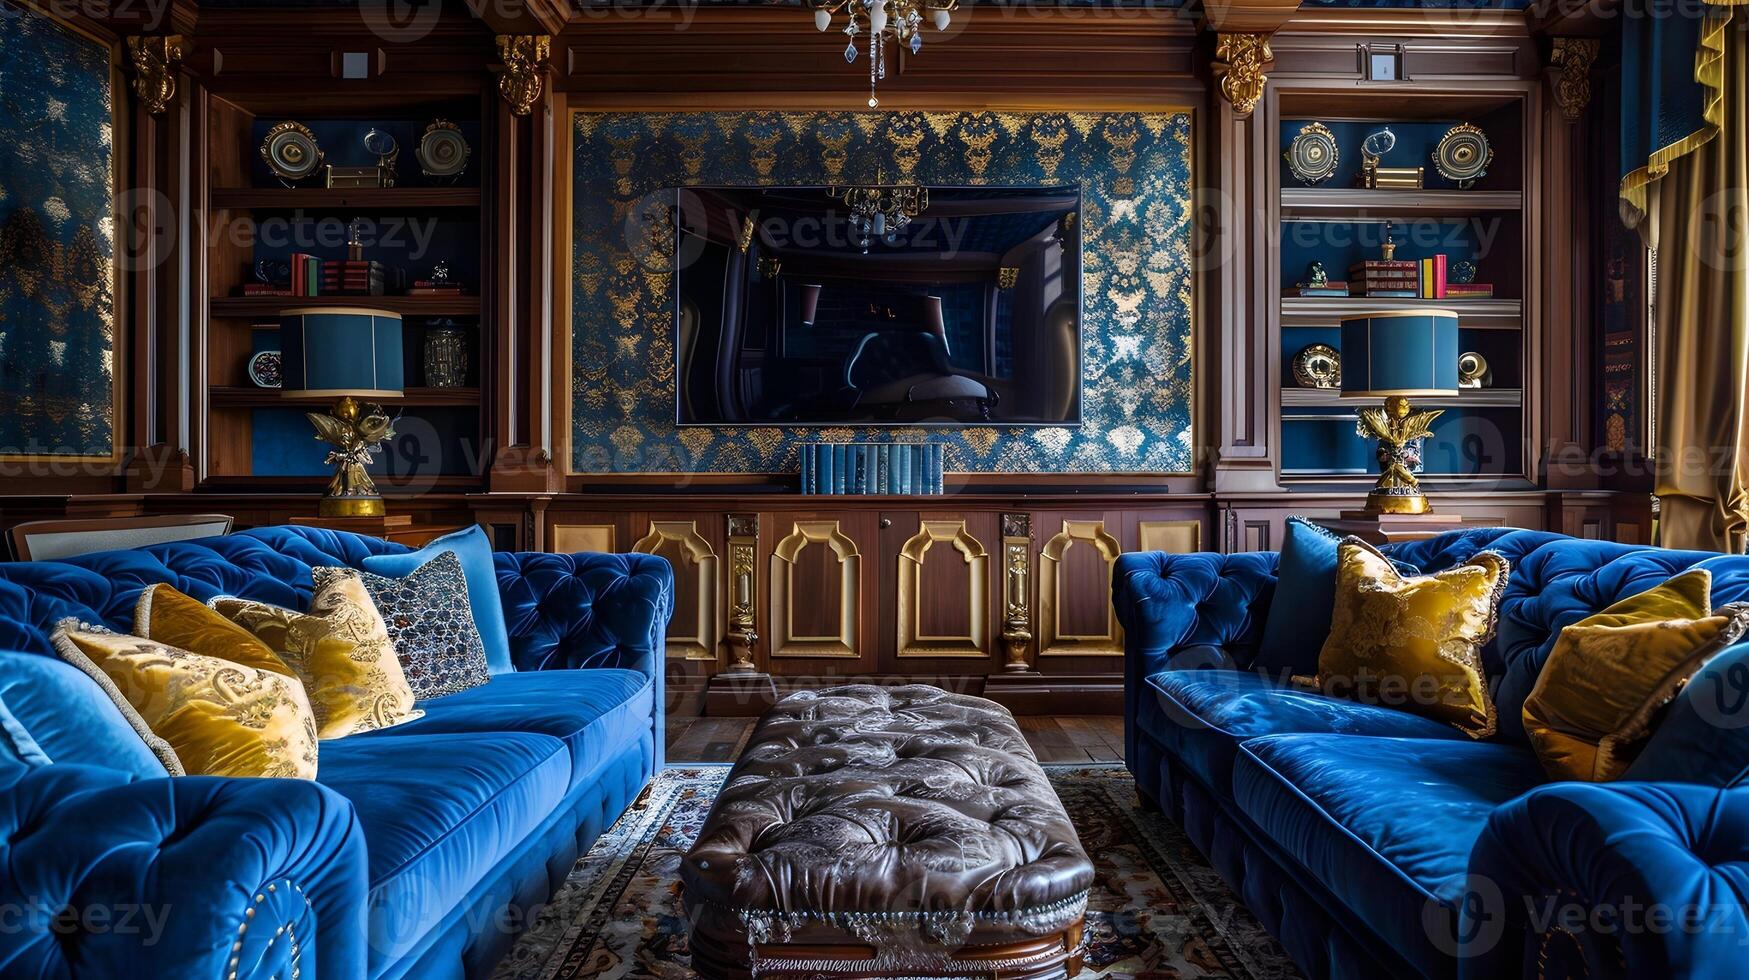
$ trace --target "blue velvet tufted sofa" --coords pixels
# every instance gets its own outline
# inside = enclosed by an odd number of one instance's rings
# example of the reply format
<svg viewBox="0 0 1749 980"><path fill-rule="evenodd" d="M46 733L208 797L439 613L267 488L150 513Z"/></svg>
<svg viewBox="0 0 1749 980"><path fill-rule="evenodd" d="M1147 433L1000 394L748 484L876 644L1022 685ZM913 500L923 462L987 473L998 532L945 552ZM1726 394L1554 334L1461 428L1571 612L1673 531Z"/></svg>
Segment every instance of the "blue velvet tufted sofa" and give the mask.
<svg viewBox="0 0 1749 980"><path fill-rule="evenodd" d="M68 615L126 631L141 587L162 581L202 600L223 592L299 608L309 601L313 565L358 565L368 555L407 550L375 538L287 526L51 563L0 565L0 701L19 715L64 719L35 765L0 762L0 976L414 978L478 976L489 972L535 909L555 890L582 851L631 804L663 761L663 636L672 608L672 572L664 559L642 555L496 554L495 559L515 668L482 687L422 703L424 717L397 727L321 743L317 781L156 776L138 771L138 740L115 713L74 715L46 635ZM67 711L44 715L50 697L64 699Z"/></svg>
<svg viewBox="0 0 1749 980"><path fill-rule="evenodd" d="M1714 605L1749 599L1749 558L1625 546L1528 531L1490 529L1455 532L1391 549L1393 556L1430 571L1451 566L1488 547L1512 561L1496 639L1483 652L1501 721L1499 735L1481 742L1407 712L1338 700L1292 686L1280 673L1251 671L1266 614L1276 596L1276 553L1122 556L1114 577L1114 602L1126 635L1126 759L1145 801L1167 810L1310 977L1742 977L1749 968L1749 789L1656 777L1604 784L1548 782L1525 738L1519 712L1562 627L1697 564L1712 569ZM1749 675L1749 644L1716 658ZM1316 655L1291 673L1314 673Z"/></svg>

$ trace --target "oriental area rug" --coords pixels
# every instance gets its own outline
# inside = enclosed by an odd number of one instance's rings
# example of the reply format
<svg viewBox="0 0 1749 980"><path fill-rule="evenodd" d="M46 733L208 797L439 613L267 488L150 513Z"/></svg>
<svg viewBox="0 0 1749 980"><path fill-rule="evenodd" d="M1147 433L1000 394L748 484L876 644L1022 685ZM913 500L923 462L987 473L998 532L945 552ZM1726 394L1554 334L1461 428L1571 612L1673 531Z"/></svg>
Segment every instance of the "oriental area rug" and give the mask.
<svg viewBox="0 0 1749 980"><path fill-rule="evenodd" d="M1130 775L1119 765L1057 765L1045 767L1097 871L1087 910L1085 978L1256 978L1264 980L1299 976L1291 961L1172 822L1159 814L1140 811ZM730 769L725 766L681 766L665 770L654 781L645 808L628 811L577 863L566 882L497 970L497 980L679 980L693 976L678 877L680 860L697 834Z"/></svg>

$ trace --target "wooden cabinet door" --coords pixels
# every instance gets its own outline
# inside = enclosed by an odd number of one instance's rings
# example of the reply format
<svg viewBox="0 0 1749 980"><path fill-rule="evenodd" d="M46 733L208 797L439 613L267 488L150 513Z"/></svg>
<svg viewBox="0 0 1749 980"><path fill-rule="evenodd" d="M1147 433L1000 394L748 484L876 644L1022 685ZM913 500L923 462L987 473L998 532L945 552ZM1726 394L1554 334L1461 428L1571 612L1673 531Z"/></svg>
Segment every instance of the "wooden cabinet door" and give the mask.
<svg viewBox="0 0 1749 980"><path fill-rule="evenodd" d="M761 528L767 571L767 619L762 630L770 673L790 677L839 677L872 674L877 668L875 610L878 606L877 571L872 566L878 553L877 515L871 511L789 512L762 515Z"/></svg>
<svg viewBox="0 0 1749 980"><path fill-rule="evenodd" d="M982 676L999 667L997 600L999 593L1000 540L996 513L914 512L887 512L880 515L878 652L881 672L924 677Z"/></svg>
<svg viewBox="0 0 1749 980"><path fill-rule="evenodd" d="M1033 515L1037 589L1034 663L1041 672L1101 673L1122 671L1123 639L1111 601L1112 566L1126 549L1123 539L1126 515L1122 511L1038 512Z"/></svg>

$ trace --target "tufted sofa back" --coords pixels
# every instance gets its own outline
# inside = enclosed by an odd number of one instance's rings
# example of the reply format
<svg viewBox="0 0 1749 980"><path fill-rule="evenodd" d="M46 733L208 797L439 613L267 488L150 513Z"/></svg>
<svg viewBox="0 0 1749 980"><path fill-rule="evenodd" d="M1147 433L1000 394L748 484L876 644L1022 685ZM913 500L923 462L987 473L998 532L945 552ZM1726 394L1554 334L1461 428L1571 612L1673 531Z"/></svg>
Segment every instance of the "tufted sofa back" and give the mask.
<svg viewBox="0 0 1749 980"><path fill-rule="evenodd" d="M1126 630L1126 648L1131 658L1148 660L1144 674L1166 667L1176 655L1190 650L1199 666L1218 660L1245 670L1253 668L1265 621L1274 597L1280 557L1277 552L1171 554L1144 552L1121 555L1113 573L1113 601ZM1515 567L1527 555L1546 544L1570 539L1558 533L1508 528L1488 527L1459 530L1384 549L1391 557L1430 573L1457 566L1485 549L1500 553ZM1484 651L1484 659L1497 664L1491 646Z"/></svg>
<svg viewBox="0 0 1749 980"><path fill-rule="evenodd" d="M1656 586L1693 566L1712 570L1714 605L1749 599L1749 558L1705 552L1679 551L1574 539L1535 550L1516 564L1502 599L1496 649L1501 664L1489 675L1498 678L1496 696L1501 738L1524 743L1522 709L1561 629L1616 602Z"/></svg>
<svg viewBox="0 0 1749 980"><path fill-rule="evenodd" d="M59 620L72 617L125 632L132 627L134 605L145 586L164 582L201 601L222 594L236 595L299 610L307 608L312 589L312 567L327 565L359 567L366 555L407 552L405 546L349 533L294 526L263 528L225 536L80 556L60 562L0 563L0 649L51 654L48 637Z"/></svg>

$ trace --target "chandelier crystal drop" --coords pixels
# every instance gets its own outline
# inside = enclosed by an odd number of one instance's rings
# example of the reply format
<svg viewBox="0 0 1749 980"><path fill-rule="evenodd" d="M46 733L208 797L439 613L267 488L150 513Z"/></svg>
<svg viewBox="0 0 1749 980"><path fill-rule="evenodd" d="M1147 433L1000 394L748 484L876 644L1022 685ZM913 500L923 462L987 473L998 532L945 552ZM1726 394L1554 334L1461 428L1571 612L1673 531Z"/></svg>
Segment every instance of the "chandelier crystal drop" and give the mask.
<svg viewBox="0 0 1749 980"><path fill-rule="evenodd" d="M858 247L866 254L874 240L878 239L889 245L897 244L904 229L921 213L929 208L929 189L913 184L877 184L829 188L828 195L849 209L849 225Z"/></svg>
<svg viewBox="0 0 1749 980"><path fill-rule="evenodd" d="M849 40L844 51L845 61L853 64L858 54L856 38L866 31L868 35L869 84L869 108L879 107L876 89L879 81L886 77L887 44L889 40L915 55L919 54L923 45L923 28L926 21L938 31L946 31L958 0L812 0L815 29L824 32L830 30L836 16L842 13L845 17L843 32Z"/></svg>

